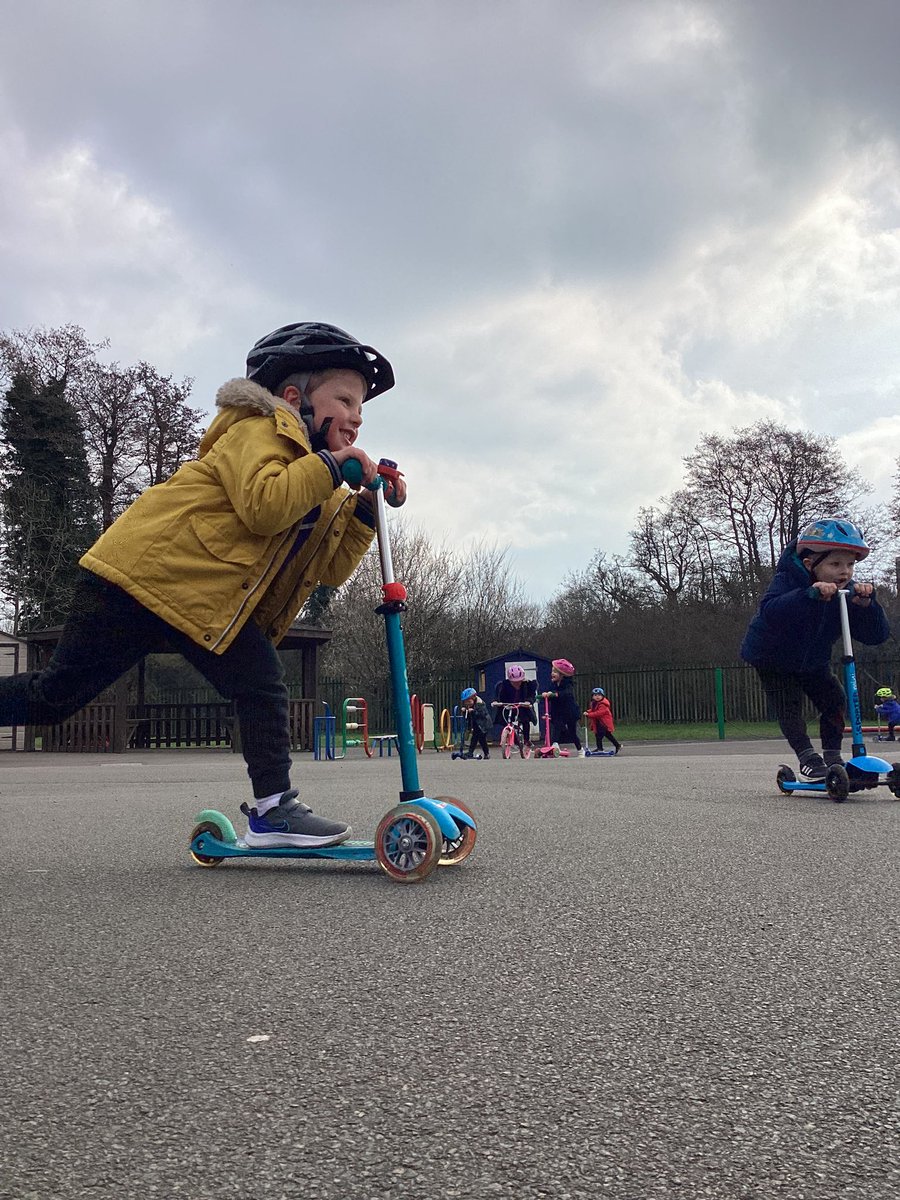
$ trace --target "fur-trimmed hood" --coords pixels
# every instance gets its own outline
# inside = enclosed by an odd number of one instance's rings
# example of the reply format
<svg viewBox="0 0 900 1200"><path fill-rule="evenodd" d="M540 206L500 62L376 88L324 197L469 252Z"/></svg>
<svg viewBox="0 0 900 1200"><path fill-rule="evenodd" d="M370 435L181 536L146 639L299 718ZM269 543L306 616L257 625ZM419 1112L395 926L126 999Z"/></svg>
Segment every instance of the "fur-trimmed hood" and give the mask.
<svg viewBox="0 0 900 1200"><path fill-rule="evenodd" d="M297 411L267 389L252 381L244 378L234 378L223 384L218 390L216 396L216 406L219 411L201 439L198 452L201 457L208 452L219 438L238 421L251 417L264 416L277 417L279 426L299 435L304 444L309 445L309 435L305 424Z"/></svg>
<svg viewBox="0 0 900 1200"><path fill-rule="evenodd" d="M228 381L219 388L216 395L216 407L220 409L250 409L256 414L271 415L279 408L290 408L282 400L276 397L269 390L250 380L239 377Z"/></svg>

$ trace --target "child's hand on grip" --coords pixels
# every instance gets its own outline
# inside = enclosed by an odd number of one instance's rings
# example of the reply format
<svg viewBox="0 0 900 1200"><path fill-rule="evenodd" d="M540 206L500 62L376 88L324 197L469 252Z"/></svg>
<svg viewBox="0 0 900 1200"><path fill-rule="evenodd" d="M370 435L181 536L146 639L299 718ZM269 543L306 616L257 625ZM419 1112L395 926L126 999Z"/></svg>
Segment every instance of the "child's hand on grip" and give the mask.
<svg viewBox="0 0 900 1200"><path fill-rule="evenodd" d="M353 445L341 450L332 452L335 461L340 468L348 459L356 459L360 464L362 471L362 478L360 486L372 484L377 476L377 465L360 447Z"/></svg>

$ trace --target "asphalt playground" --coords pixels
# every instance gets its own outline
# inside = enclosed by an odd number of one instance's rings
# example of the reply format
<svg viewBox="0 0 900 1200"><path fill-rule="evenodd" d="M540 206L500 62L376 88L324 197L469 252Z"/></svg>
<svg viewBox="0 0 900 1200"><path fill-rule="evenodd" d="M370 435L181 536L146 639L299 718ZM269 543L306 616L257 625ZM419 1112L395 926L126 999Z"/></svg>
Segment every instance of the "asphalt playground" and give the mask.
<svg viewBox="0 0 900 1200"><path fill-rule="evenodd" d="M632 746L611 759L463 762L427 750L418 761L427 794L460 796L475 812L480 828L472 857L415 885L396 885L373 865L254 859L203 870L187 854L196 811L219 808L235 819L248 792L242 759L227 752L195 751L107 755L0 754L0 1200L294 1199L331 1200L532 1198L878 1200L900 1194L900 806L885 788L838 805L823 796L781 796L773 781L784 751L778 742ZM294 781L314 809L351 820L357 836L369 836L400 790L399 761L353 753L339 763L297 758Z"/></svg>

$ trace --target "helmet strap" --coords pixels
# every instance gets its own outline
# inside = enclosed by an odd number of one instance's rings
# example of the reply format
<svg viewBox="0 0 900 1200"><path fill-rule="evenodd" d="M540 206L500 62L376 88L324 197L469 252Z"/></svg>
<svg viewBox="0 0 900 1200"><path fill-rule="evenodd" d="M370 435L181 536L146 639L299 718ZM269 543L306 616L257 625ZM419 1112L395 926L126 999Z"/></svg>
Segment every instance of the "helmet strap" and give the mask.
<svg viewBox="0 0 900 1200"><path fill-rule="evenodd" d="M310 442L311 448L314 453L327 449L327 435L333 419L327 417L319 429L315 430L315 415L313 406L307 389L313 373L303 372L300 378L300 398L299 411L301 418L306 426Z"/></svg>

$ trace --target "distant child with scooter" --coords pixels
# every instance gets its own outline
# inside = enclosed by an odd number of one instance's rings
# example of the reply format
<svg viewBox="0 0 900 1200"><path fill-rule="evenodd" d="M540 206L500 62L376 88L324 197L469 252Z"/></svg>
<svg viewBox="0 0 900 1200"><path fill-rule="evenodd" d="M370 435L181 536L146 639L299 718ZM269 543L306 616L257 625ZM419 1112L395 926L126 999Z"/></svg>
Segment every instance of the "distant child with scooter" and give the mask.
<svg viewBox="0 0 900 1200"><path fill-rule="evenodd" d="M841 588L852 591L848 608L851 637L867 645L882 644L890 635L889 626L871 583L853 583L854 566L870 553L858 527L848 520L824 518L811 523L783 550L774 578L751 621L741 647L741 657L755 667L781 729L798 758L802 780L824 780L829 766L842 763L841 748L845 722L845 693L830 667L832 647L841 634L840 608L835 598ZM819 713L822 756L813 749L802 714L803 695L807 695Z"/></svg>
<svg viewBox="0 0 900 1200"><path fill-rule="evenodd" d="M621 749L621 743L616 739L614 731L615 725L610 703L602 687L594 687L592 691L592 696L589 708L585 714L594 731L597 751L603 753L603 741L606 737L613 745L616 755Z"/></svg>
<svg viewBox="0 0 900 1200"><path fill-rule="evenodd" d="M876 713L881 717L885 718L888 728L888 732L885 740L896 741L895 728L900 721L900 706L891 688L881 688L876 691L876 698L877 702L875 706Z"/></svg>
<svg viewBox="0 0 900 1200"><path fill-rule="evenodd" d="M470 731L471 738L467 757L473 758L477 746L481 748L484 759L489 759L490 755L487 736L492 724L492 719L486 704L473 688L469 687L463 690L461 694L461 706L465 714L467 727Z"/></svg>
<svg viewBox="0 0 900 1200"><path fill-rule="evenodd" d="M573 743L579 757L585 757L585 752L578 734L578 726L581 711L576 699L574 688L575 667L569 660L561 658L552 660L551 669L551 689L542 693L543 698L548 699L551 724L553 746L557 749L560 742Z"/></svg>

